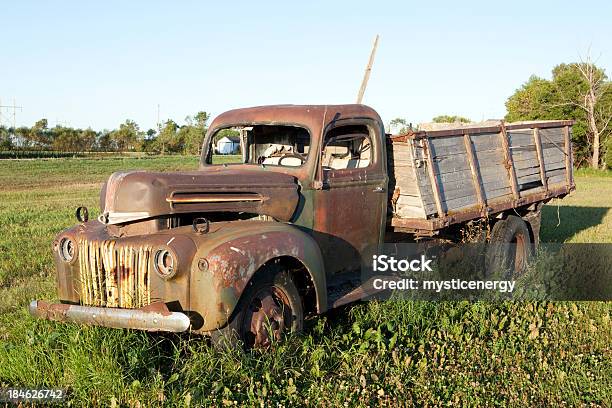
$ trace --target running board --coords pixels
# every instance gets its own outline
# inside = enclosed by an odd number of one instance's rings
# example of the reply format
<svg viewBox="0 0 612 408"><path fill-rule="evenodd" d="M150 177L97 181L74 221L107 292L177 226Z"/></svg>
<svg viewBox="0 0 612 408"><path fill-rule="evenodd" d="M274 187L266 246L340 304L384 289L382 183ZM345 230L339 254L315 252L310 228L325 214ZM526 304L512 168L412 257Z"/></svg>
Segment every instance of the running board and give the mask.
<svg viewBox="0 0 612 408"><path fill-rule="evenodd" d="M382 278L382 276L375 276L360 285L355 287L348 292L335 299L331 299L332 308L336 308L344 305L366 299L374 295L383 291L383 289L375 289L373 283L375 279ZM393 279L390 277L386 275L384 278L387 280Z"/></svg>

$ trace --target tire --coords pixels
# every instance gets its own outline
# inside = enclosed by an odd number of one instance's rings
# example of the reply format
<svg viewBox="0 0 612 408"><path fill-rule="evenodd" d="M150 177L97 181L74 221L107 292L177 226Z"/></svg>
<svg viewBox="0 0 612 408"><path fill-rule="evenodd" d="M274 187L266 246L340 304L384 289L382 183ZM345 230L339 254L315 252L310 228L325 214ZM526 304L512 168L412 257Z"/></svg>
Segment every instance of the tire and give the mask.
<svg viewBox="0 0 612 408"><path fill-rule="evenodd" d="M301 332L303 328L303 311L302 302L298 290L289 274L281 268L277 263L260 269L247 285L228 324L212 334L212 342L215 347L236 346L240 345L246 350L254 348L268 348L275 342L281 340L284 334Z"/></svg>
<svg viewBox="0 0 612 408"><path fill-rule="evenodd" d="M502 273L501 277L506 278L517 278L525 272L531 252L531 240L529 230L524 220L517 216L511 215L504 219L496 222L492 228L489 246L486 252L485 259L486 275L489 277L497 273Z"/></svg>

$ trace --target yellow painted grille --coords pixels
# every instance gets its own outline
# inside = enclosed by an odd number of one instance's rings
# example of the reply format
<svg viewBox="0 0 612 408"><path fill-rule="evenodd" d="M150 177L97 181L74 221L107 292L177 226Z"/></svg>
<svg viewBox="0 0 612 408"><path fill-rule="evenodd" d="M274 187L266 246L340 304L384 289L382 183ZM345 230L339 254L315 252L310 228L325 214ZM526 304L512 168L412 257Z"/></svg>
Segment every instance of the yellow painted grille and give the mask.
<svg viewBox="0 0 612 408"><path fill-rule="evenodd" d="M81 301L83 305L127 308L138 308L151 303L149 266L149 261L151 257L151 248L146 246L135 247L120 245L116 245L115 241L93 241L81 240L78 245L80 273Z"/></svg>

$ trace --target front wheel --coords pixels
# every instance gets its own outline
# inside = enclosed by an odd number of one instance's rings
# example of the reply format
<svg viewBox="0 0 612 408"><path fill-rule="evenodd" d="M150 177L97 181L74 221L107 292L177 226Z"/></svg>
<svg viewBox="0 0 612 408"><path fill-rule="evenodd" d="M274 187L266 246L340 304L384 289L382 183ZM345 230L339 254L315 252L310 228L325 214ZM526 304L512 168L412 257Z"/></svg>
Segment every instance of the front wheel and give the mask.
<svg viewBox="0 0 612 408"><path fill-rule="evenodd" d="M303 325L303 311L301 299L298 290L289 274L278 265L270 265L257 272L246 287L233 315L230 322L223 328L215 332L212 337L213 343L218 346L228 343L233 346L240 342L245 349L269 347L273 342L281 339L283 334L302 331Z"/></svg>

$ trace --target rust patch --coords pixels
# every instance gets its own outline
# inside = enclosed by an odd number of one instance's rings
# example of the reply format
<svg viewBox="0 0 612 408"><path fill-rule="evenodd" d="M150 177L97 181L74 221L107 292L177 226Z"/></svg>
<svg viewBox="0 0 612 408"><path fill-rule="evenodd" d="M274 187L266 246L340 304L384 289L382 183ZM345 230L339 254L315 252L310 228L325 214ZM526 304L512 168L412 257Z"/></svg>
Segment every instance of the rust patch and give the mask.
<svg viewBox="0 0 612 408"><path fill-rule="evenodd" d="M43 301L37 301L37 311L39 316L46 319L55 320L65 320L67 313L71 306L67 304L53 304Z"/></svg>
<svg viewBox="0 0 612 408"><path fill-rule="evenodd" d="M165 316L171 315L171 313L167 306L164 302L155 302L140 308L139 310L144 311L142 312L158 313Z"/></svg>
<svg viewBox="0 0 612 408"><path fill-rule="evenodd" d="M209 271L219 278L215 290L220 291L230 287L238 298L241 294L254 272L262 265L269 260L284 255L291 255L299 259L304 256L302 243L294 236L281 232L271 232L261 235L259 240L253 240L251 236L235 239L228 243L220 245L207 257ZM227 305L219 305L221 310L225 310ZM288 254L285 248L290 248ZM283 248L283 252L278 248Z"/></svg>

